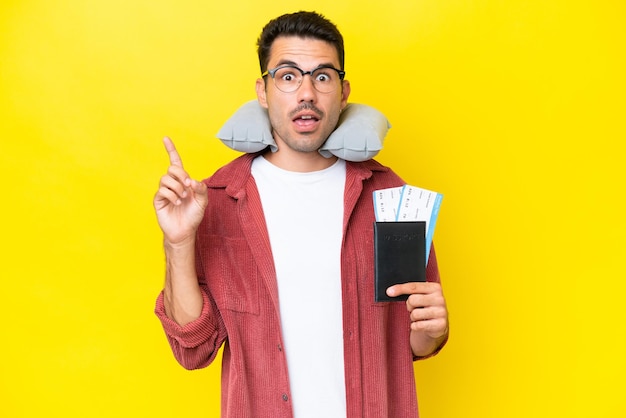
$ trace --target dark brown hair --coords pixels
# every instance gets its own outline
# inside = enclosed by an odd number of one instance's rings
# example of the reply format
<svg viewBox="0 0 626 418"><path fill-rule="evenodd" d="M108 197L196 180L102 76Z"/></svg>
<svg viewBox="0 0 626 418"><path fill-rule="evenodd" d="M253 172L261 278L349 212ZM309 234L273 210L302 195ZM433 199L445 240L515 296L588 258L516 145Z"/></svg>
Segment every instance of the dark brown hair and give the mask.
<svg viewBox="0 0 626 418"><path fill-rule="evenodd" d="M340 65L340 69L344 70L344 48L343 37L335 25L319 13L313 12L300 11L295 13L283 15L272 20L266 24L259 37L257 43L257 49L261 73L266 72L272 44L276 38L283 36L295 36L303 38L310 38L324 41L333 45L336 49L338 54Z"/></svg>

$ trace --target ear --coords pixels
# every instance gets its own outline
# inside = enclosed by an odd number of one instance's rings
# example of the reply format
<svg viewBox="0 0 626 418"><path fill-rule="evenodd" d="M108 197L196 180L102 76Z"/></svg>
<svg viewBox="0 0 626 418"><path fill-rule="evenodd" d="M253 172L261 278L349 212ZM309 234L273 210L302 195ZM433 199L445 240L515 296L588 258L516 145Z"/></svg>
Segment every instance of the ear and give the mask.
<svg viewBox="0 0 626 418"><path fill-rule="evenodd" d="M342 92L341 105L341 109L344 109L347 105L348 98L351 90L350 83L348 80L343 80L342 83Z"/></svg>
<svg viewBox="0 0 626 418"><path fill-rule="evenodd" d="M256 80L256 84L255 86L257 97L259 103L262 107L267 109L268 107L267 102L265 84L265 80L262 78L260 78Z"/></svg>

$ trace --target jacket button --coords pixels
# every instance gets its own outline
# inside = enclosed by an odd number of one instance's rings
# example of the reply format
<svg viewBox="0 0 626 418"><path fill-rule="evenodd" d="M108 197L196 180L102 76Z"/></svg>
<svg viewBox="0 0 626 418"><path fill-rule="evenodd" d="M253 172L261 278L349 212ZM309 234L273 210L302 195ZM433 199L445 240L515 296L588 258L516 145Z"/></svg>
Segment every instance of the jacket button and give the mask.
<svg viewBox="0 0 626 418"><path fill-rule="evenodd" d="M283 394L282 397L283 401L288 401L289 399L288 395L287 394Z"/></svg>
<svg viewBox="0 0 626 418"><path fill-rule="evenodd" d="M278 351L282 352L282 347L279 343L277 347L278 349Z"/></svg>

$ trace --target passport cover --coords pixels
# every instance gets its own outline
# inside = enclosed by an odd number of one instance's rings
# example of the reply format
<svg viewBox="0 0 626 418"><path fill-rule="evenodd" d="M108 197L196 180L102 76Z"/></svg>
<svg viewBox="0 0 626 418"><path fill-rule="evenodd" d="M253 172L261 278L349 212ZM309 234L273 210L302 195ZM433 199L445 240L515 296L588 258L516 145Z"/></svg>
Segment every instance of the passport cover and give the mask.
<svg viewBox="0 0 626 418"><path fill-rule="evenodd" d="M414 221L412 222L374 222L375 277L375 302L396 301L403 301L407 299L408 295L393 297L387 296L386 289L392 285L410 282L426 282L426 262L425 237L426 221Z"/></svg>

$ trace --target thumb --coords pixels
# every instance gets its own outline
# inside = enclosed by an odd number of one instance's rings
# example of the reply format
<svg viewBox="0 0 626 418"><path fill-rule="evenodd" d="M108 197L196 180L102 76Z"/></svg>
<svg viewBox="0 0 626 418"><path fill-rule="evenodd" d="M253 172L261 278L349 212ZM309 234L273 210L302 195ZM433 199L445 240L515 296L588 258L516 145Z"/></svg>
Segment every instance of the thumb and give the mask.
<svg viewBox="0 0 626 418"><path fill-rule="evenodd" d="M191 182L190 187L196 197L196 200L201 201L199 202L206 203L208 200L208 191L207 187L203 182L199 182L195 180L191 179Z"/></svg>
<svg viewBox="0 0 626 418"><path fill-rule="evenodd" d="M206 185L202 182L201 182L191 179L191 183L190 186L194 192L194 193L207 195L207 189Z"/></svg>

